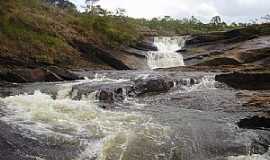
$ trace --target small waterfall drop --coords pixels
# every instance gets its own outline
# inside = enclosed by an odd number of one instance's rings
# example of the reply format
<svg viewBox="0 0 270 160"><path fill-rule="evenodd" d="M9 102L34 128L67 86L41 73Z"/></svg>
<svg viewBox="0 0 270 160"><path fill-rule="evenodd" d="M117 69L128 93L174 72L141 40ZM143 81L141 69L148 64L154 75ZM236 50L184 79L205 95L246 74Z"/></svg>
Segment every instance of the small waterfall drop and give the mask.
<svg viewBox="0 0 270 160"><path fill-rule="evenodd" d="M154 40L154 45L156 45L158 49L158 51L149 51L147 57L147 61L148 65L151 69L164 68L168 68L180 66L184 66L183 56L179 53L176 52L176 51L181 49L184 47L185 43L185 38L183 37L155 37Z"/></svg>

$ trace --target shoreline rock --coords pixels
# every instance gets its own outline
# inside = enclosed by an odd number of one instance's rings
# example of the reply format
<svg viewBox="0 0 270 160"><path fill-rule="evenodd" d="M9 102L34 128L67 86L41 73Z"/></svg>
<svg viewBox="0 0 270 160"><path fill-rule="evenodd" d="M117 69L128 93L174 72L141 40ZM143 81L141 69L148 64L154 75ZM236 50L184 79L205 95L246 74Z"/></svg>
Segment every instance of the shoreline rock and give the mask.
<svg viewBox="0 0 270 160"><path fill-rule="evenodd" d="M270 88L270 72L267 71L263 72L249 72L245 71L245 72L238 71L232 73L216 75L215 80L226 84L232 87L237 89L256 90L269 90Z"/></svg>
<svg viewBox="0 0 270 160"><path fill-rule="evenodd" d="M63 69L53 66L46 68L36 68L32 69L28 68L20 69L6 70L0 71L0 80L3 81L15 83L22 83L41 82L52 82L68 80L73 80L80 79L78 76L64 69Z"/></svg>

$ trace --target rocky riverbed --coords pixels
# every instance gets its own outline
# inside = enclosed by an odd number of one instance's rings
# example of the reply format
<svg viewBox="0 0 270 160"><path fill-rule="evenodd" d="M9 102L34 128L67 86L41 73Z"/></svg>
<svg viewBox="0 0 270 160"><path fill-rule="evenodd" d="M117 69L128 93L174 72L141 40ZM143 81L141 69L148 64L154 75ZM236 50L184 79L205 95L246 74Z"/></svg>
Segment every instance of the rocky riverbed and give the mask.
<svg viewBox="0 0 270 160"><path fill-rule="evenodd" d="M262 25L225 32L220 32L198 35L166 37L148 37L134 45L123 47L117 50L108 50L84 41L72 41L72 46L83 55L85 61L94 57L87 57L88 53L95 52L95 58L99 59L97 68L86 65L75 67L59 67L34 63L30 65L7 60L0 57L0 62L3 67L0 72L0 125L2 129L0 133L0 159L11 160L100 160L234 160L266 160L270 159L269 147L270 143L270 108L269 46L270 42L268 25Z"/></svg>
<svg viewBox="0 0 270 160"><path fill-rule="evenodd" d="M66 159L105 159L109 160L122 159L139 159L146 160L155 159L166 160L170 159L181 160L193 160L209 159L213 160L228 159L248 159L257 158L261 160L269 159L268 150L270 134L269 129L269 111L267 106L262 107L253 97L267 95L267 91L262 92L258 91L236 90L224 84L215 81L216 73L196 72L138 71L131 72L127 71L82 71L73 73L84 79L68 82L18 84L14 86L1 86L1 124L2 128L1 137L1 146L0 156L5 159ZM266 98L260 101L267 102Z"/></svg>

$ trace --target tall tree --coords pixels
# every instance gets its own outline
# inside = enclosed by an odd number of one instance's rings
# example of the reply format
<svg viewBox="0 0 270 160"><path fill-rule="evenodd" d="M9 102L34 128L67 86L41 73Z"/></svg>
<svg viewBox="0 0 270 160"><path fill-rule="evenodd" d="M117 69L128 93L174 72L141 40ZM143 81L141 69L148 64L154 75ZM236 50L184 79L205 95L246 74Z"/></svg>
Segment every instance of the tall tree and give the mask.
<svg viewBox="0 0 270 160"><path fill-rule="evenodd" d="M217 26L222 23L221 17L220 16L216 16L212 18L210 22L210 24L212 24Z"/></svg>
<svg viewBox="0 0 270 160"><path fill-rule="evenodd" d="M268 14L263 17L261 18L268 23L270 22L270 14Z"/></svg>
<svg viewBox="0 0 270 160"><path fill-rule="evenodd" d="M115 11L115 15L121 17L125 17L127 12L126 9L122 8L117 8Z"/></svg>
<svg viewBox="0 0 270 160"><path fill-rule="evenodd" d="M87 11L88 12L94 13L92 12L94 9L94 7L96 3L100 1L101 0L85 0Z"/></svg>

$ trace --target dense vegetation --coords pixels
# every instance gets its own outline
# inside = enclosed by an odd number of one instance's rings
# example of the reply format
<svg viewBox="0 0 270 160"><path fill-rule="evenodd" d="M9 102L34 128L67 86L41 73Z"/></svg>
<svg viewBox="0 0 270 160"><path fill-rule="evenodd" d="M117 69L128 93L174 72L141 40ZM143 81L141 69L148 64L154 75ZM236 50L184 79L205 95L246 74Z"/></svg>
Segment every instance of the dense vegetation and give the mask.
<svg viewBox="0 0 270 160"><path fill-rule="evenodd" d="M213 17L213 18L210 23L207 24L203 23L199 20L192 16L191 18L178 19L174 19L168 16L167 16L163 18L154 18L150 20L142 19L138 20L134 20L141 24L150 28L151 29L157 30L160 34L173 34L182 35L198 33L205 33L209 32L222 31L229 30L237 28L244 26L235 24L229 25L224 22L223 23L221 19L219 16Z"/></svg>
<svg viewBox="0 0 270 160"><path fill-rule="evenodd" d="M10 0L6 1L0 1L0 65L15 64L15 65L28 63L50 65L88 67L91 63L91 67L100 64L98 59L92 58L96 55L90 55L90 58L83 60L80 52L72 42L77 41L95 45L101 48L116 49L120 46L126 46L137 42L143 36L141 31L145 31L154 32L160 35L180 35L196 33L201 33L228 30L245 26L245 24L240 25L234 24L228 25L221 20L220 17L214 17L209 24L204 24L194 17L187 19L174 19L170 17L158 18L154 18L151 20L130 18L126 16L124 9L118 9L113 13L106 10L97 5L87 6L86 11L83 13L77 11L74 5L66 0Z"/></svg>
<svg viewBox="0 0 270 160"><path fill-rule="evenodd" d="M11 61L16 65L28 63L29 64L57 65L62 66L86 65L91 64L91 60L82 61L80 53L72 44L74 40L90 43L102 47L116 47L120 45L128 45L137 39L139 35L132 26L121 19L115 17L92 15L87 14L89 13L80 13L73 9L68 7L63 9L49 3L43 0L11 0L7 1L0 1L0 65L10 65ZM96 65L98 63L96 59L92 59L92 65Z"/></svg>

